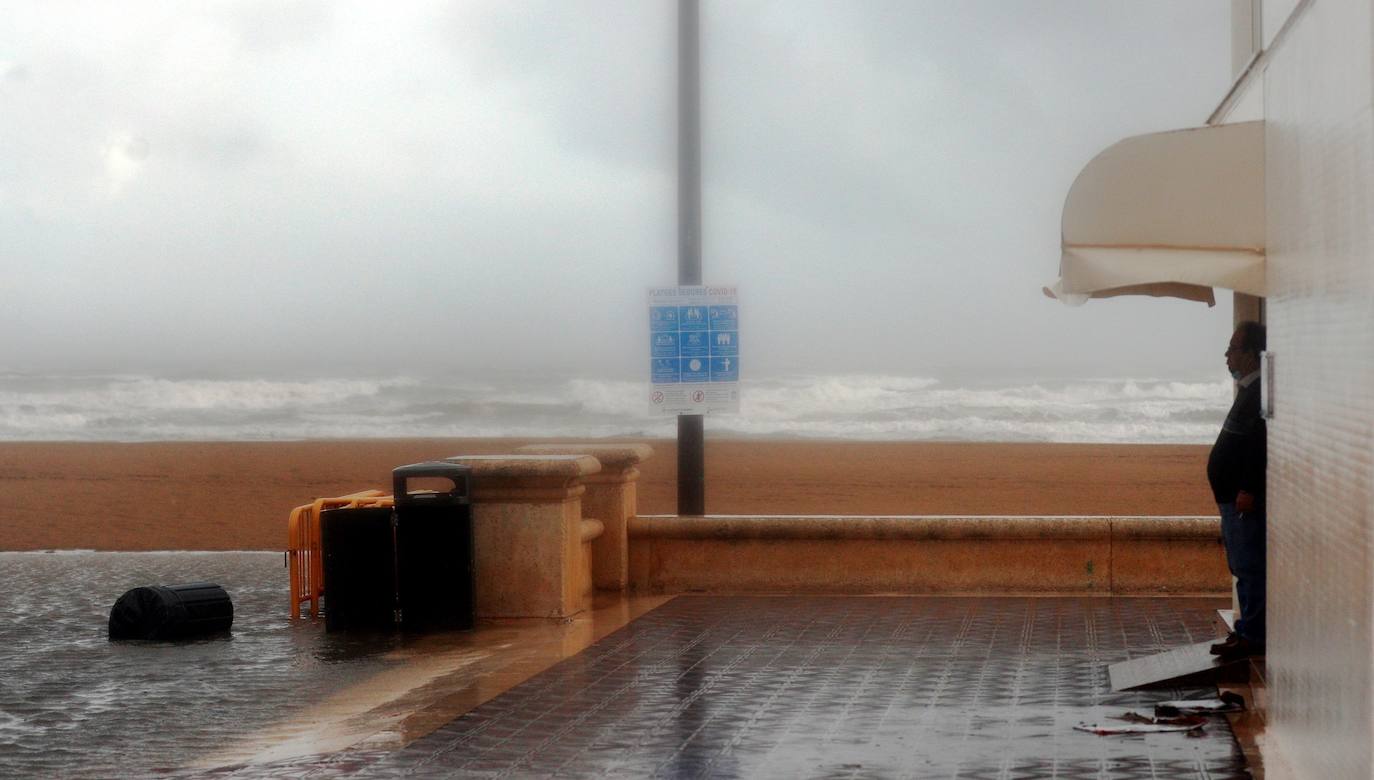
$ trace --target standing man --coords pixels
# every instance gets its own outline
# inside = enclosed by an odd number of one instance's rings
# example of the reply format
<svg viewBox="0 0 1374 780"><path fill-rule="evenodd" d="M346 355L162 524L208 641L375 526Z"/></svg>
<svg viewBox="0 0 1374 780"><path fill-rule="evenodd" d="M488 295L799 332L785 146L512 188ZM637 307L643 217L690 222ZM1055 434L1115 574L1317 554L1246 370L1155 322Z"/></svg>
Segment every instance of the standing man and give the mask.
<svg viewBox="0 0 1374 780"><path fill-rule="evenodd" d="M1211 652L1229 660L1263 654L1265 646L1266 562L1265 522L1266 428L1260 409L1260 354L1265 348L1265 327L1257 322L1246 321L1239 324L1231 338L1225 356L1228 368L1237 385L1236 396L1209 457L1207 471L1209 482L1220 511L1223 540L1230 572L1235 576L1240 612L1232 633L1222 642L1212 646Z"/></svg>

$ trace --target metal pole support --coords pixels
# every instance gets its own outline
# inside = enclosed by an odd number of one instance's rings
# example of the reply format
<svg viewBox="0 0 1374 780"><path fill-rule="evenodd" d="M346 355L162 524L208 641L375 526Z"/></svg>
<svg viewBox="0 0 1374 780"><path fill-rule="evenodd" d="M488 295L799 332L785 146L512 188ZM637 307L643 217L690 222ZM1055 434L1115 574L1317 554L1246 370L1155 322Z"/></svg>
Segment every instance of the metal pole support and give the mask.
<svg viewBox="0 0 1374 780"><path fill-rule="evenodd" d="M678 285L698 285L702 283L701 260L701 174L699 0L678 0L678 198L679 234ZM704 444L704 423L702 415L680 415L678 419L678 515L705 515Z"/></svg>

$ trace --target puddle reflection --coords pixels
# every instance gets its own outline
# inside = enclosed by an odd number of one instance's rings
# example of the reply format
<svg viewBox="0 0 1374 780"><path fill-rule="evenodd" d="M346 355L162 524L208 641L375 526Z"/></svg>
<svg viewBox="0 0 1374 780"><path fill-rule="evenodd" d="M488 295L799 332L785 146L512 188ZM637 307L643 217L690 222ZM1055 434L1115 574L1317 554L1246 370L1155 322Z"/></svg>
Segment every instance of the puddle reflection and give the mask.
<svg viewBox="0 0 1374 780"><path fill-rule="evenodd" d="M0 688L0 777L136 777L156 775L184 766L238 734L275 722L356 680L399 662L386 658L404 639L392 636L338 638L324 635L322 622L290 621L286 616L287 576L278 553L0 553L0 649L4 683ZM121 593L141 585L186 583L200 580L214 582L226 588L234 604L236 618L229 634L168 642L107 639L108 612Z"/></svg>

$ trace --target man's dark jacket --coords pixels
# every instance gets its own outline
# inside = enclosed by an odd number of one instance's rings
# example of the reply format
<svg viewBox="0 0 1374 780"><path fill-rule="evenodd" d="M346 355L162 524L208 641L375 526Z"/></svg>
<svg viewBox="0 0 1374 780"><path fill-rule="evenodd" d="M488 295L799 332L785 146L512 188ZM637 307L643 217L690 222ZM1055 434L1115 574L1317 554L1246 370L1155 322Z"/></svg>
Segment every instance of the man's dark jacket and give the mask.
<svg viewBox="0 0 1374 780"><path fill-rule="evenodd" d="M1234 503L1238 492L1242 490L1253 495L1257 501L1256 510L1262 510L1265 493L1266 449L1266 427L1260 413L1260 380L1257 376L1248 386L1240 388L1210 454L1207 469L1208 478L1217 504Z"/></svg>

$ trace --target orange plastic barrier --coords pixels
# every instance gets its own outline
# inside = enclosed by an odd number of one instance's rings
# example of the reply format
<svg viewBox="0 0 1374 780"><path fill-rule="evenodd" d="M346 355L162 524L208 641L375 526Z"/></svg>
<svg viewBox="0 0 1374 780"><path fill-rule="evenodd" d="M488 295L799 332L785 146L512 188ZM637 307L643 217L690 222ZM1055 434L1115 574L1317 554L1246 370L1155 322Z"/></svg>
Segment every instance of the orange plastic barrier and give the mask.
<svg viewBox="0 0 1374 780"><path fill-rule="evenodd" d="M319 514L326 509L369 507L389 507L393 505L393 497L374 489L331 498L320 498L309 504L297 507L289 514L287 554L290 575L291 619L299 619L301 603L309 602L309 617L314 618L319 615L320 599L324 593L323 560Z"/></svg>

